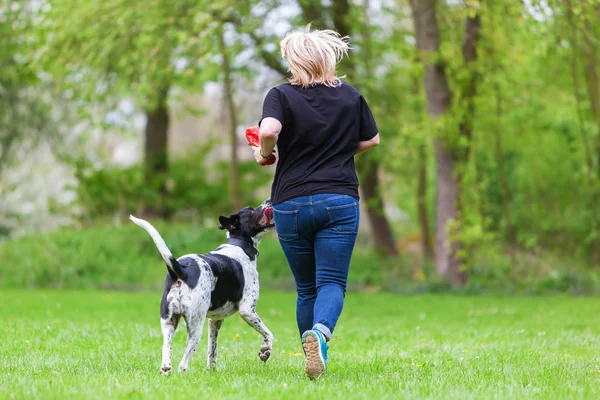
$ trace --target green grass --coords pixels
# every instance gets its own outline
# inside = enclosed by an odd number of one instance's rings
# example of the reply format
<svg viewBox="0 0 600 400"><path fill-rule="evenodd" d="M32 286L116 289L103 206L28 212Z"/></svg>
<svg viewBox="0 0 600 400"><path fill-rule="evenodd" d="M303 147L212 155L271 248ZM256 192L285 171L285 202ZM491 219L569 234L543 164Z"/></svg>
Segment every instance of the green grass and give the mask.
<svg viewBox="0 0 600 400"><path fill-rule="evenodd" d="M159 375L161 339L158 315L159 293L27 291L5 291L0 294L2 321L0 328L0 398L87 399L164 399L175 398L344 399L425 398L434 399L535 398L539 399L600 398L600 366L599 353L600 299L582 298L523 298L429 296L395 296L388 294L350 294L331 346L328 377L312 383L303 376L303 361L294 321L294 295L286 293L264 292L257 309L277 338L271 359L264 365L257 357L262 338L236 316L225 321L220 339L217 371L205 371L206 333L187 374L175 373L167 378ZM174 342L174 366L178 365L184 349L184 329L181 325Z"/></svg>

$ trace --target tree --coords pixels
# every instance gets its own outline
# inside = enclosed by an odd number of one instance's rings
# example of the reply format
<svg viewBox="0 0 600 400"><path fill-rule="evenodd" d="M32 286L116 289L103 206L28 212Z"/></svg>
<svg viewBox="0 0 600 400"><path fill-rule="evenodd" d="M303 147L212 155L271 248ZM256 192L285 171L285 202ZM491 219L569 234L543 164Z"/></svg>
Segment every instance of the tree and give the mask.
<svg viewBox="0 0 600 400"><path fill-rule="evenodd" d="M507 175L504 149L503 124L505 96L502 86L502 81L506 74L503 64L506 60L506 50L489 38L482 45L489 59L488 76L491 81L491 92L493 96L493 113L494 127L493 131L494 141L494 156L496 164L498 185L500 192L502 215L504 227L504 236L509 248L509 253L513 262L515 261L516 235L511 218L510 204L512 199ZM502 16L507 16L512 20L513 16L510 8L502 4L496 9L488 9L489 16L490 38L499 37L506 37L508 24L503 24ZM518 12L523 13L520 6Z"/></svg>
<svg viewBox="0 0 600 400"><path fill-rule="evenodd" d="M427 144L425 142L418 144L417 153L418 173L416 195L417 210L421 239L421 245L424 259L433 260L435 256L435 252L432 245L429 214L427 204L428 187L427 176L428 157ZM416 108L415 113L418 123L422 122L420 117L422 105L420 99L420 84L416 75L413 77L412 90L413 100ZM418 57L414 62L418 64Z"/></svg>
<svg viewBox="0 0 600 400"><path fill-rule="evenodd" d="M48 139L54 136L55 130L50 117L50 104L40 94L45 88L39 79L38 72L31 64L33 48L31 34L33 14L27 7L27 2L11 1L6 1L0 11L0 65L2 72L0 76L0 180L4 169L8 166L12 156L20 146L33 146L44 137Z"/></svg>
<svg viewBox="0 0 600 400"><path fill-rule="evenodd" d="M219 29L217 38L219 45L219 50L221 57L221 63L223 79L223 91L228 118L228 126L230 146L230 174L229 178L230 192L230 196L232 204L232 212L238 212L242 207L241 203L240 186L239 159L237 150L238 146L237 133L236 134L238 120L236 106L234 100L230 57L225 40L225 32L222 24Z"/></svg>
<svg viewBox="0 0 600 400"><path fill-rule="evenodd" d="M435 252L436 268L438 275L445 277L454 285L463 285L466 280L466 274L461 268L459 253L461 246L460 241L455 236L457 232L449 232L449 228L459 220L461 183L460 164L465 162L469 157L473 115L474 100L477 78L474 71L470 71L463 97L466 109L460 120L459 129L461 138L459 147L449 143L448 138L439 137L434 140L434 147L437 164L436 237L436 248ZM417 46L420 52L420 57L425 66L425 76L424 81L427 98L427 110L432 119L437 120L450 110L452 103L452 97L447 78L444 64L440 57L440 37L438 23L436 16L436 0L411 0ZM469 69L476 58L476 44L479 38L480 18L476 12L467 17L465 25L465 37L463 45L463 56L465 63L465 68Z"/></svg>
<svg viewBox="0 0 600 400"><path fill-rule="evenodd" d="M0 83L0 199L0 238L23 229L31 221L35 221L36 228L40 228L39 215L32 216L32 212L23 208L23 199L31 195L22 193L28 188L8 173L12 167L21 164L31 168L31 162L36 160L31 155L40 143L53 144L60 136L59 126L52 114L61 99L51 97L51 83L43 81L39 78L39 71L32 64L36 43L32 31L35 14L28 1L19 1L5 0L0 6ZM31 190L37 197L44 191L36 187Z"/></svg>
<svg viewBox="0 0 600 400"><path fill-rule="evenodd" d="M596 128L595 138L593 147L594 149L595 178L592 182L592 193L591 197L592 217L592 233L590 242L592 243L592 251L591 264L597 272L600 268L600 157L600 80L598 76L597 65L597 36L597 29L593 28L592 21L600 21L600 3L594 6L588 1L583 1L583 17L584 19L583 28L585 59L585 68L586 86L591 112L592 119Z"/></svg>
<svg viewBox="0 0 600 400"><path fill-rule="evenodd" d="M431 118L438 119L451 107L451 96L444 67L439 57L439 49L440 43L438 23L436 19L435 0L411 0L411 5L415 27L416 43L420 53L420 57L425 66L425 75L424 80L427 99L427 109ZM434 147L437 164L436 237L435 257L436 261L436 272L441 276L447 276L455 285L464 280L458 268L458 263L454 256L455 249L451 248L446 228L448 221L456 218L457 214L456 203L458 199L458 184L454 177L455 165L451 152L438 138L434 143Z"/></svg>
<svg viewBox="0 0 600 400"><path fill-rule="evenodd" d="M148 3L139 3L122 0L112 0L103 2L81 3L60 0L53 2L46 15L40 34L49 38L41 62L66 86L74 87L77 94L92 99L108 95L133 97L146 116L144 155L146 182L163 200L163 207L153 210L144 210L148 214L166 216L169 212L164 204L166 193L166 174L168 166L168 133L170 124L168 101L171 88L178 84L183 84L188 88L200 88L200 83L216 73L205 58L213 49L212 33L215 28L207 11L212 6L204 1L182 1L175 4L166 0L161 0Z"/></svg>
<svg viewBox="0 0 600 400"><path fill-rule="evenodd" d="M268 6L264 12L258 17L253 17L251 10L253 3L252 1L237 1L234 9L232 7L222 10L210 12L212 17L223 24L230 23L234 26L237 32L243 37L249 38L254 48L255 57L262 61L265 65L278 74L284 79L288 76L287 70L281 62L280 53L276 50L268 50L266 45L274 42L277 38L259 34L264 21L273 8Z"/></svg>
<svg viewBox="0 0 600 400"><path fill-rule="evenodd" d="M591 264L595 271L600 268L600 81L598 77L596 62L597 53L596 36L592 23L600 18L600 5L593 7L588 0L570 0L565 3L569 39L572 45L570 57L570 70L573 82L573 89L581 139L585 152L587 182L589 187L589 203L591 210L591 234L589 240L591 244ZM584 82L590 107L591 118L596 128L596 135L590 135L584 121L584 96L581 86L580 68L579 64L580 52L584 57ZM579 40L583 35L583 45Z"/></svg>
<svg viewBox="0 0 600 400"><path fill-rule="evenodd" d="M459 115L459 141L457 147L452 149L456 169L454 173L459 186L457 196L455 200L458 213L452 222L458 222L457 228L461 230L461 222L465 220L467 209L461 200L461 193L467 189L463 175L463 171L471 158L475 115L475 99L480 76L477 63L478 54L477 47L480 41L481 19L477 4L474 8L468 8L465 23L464 37L462 45L463 67L465 78L461 83L461 96L455 96L455 101L462 111ZM452 284L458 285L466 283L467 276L462 265L467 255L467 251L460 252L462 244L459 240L452 239L454 248L453 253L447 261L447 276Z"/></svg>
<svg viewBox="0 0 600 400"><path fill-rule="evenodd" d="M303 18L306 23L312 23L320 27L326 26L325 21L325 14L320 0L298 0L298 4L302 11Z"/></svg>

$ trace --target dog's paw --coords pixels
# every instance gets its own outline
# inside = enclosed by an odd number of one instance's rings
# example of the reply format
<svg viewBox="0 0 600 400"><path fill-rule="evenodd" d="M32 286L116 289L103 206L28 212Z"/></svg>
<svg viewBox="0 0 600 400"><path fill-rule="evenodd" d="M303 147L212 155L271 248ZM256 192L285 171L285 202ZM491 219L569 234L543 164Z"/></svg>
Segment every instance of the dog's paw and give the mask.
<svg viewBox="0 0 600 400"><path fill-rule="evenodd" d="M269 358L271 354L271 351L272 349L270 345L266 346L264 344L261 348L261 350L259 353L259 359L260 357L261 361L266 362Z"/></svg>
<svg viewBox="0 0 600 400"><path fill-rule="evenodd" d="M169 375L172 369L172 367L171 366L163 365L160 371L161 375Z"/></svg>
<svg viewBox="0 0 600 400"><path fill-rule="evenodd" d="M184 373L188 371L188 367L187 366L183 367L185 366L180 366L179 368L179 372Z"/></svg>

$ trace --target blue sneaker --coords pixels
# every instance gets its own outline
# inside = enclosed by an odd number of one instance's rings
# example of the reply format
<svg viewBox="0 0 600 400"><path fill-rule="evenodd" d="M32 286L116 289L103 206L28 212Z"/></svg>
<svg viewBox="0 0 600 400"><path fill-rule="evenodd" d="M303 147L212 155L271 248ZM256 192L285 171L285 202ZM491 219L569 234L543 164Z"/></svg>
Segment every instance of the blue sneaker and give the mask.
<svg viewBox="0 0 600 400"><path fill-rule="evenodd" d="M312 379L325 375L326 371L328 345L326 344L326 340L323 334L315 329L304 332L302 336L302 344L305 355L305 371L307 376Z"/></svg>

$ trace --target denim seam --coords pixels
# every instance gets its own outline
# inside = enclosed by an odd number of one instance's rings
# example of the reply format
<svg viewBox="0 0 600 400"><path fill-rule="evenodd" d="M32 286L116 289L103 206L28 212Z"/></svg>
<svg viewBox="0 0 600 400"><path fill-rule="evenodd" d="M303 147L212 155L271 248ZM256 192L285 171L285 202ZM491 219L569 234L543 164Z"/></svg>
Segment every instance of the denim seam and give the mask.
<svg viewBox="0 0 600 400"><path fill-rule="evenodd" d="M343 195L336 195L336 196L321 200L316 201L304 202L287 201L283 204L287 204L299 206L312 206L317 205L331 201L336 200L343 198L349 197L351 196Z"/></svg>
<svg viewBox="0 0 600 400"><path fill-rule="evenodd" d="M326 207L327 210L335 210L347 208L354 207L358 206L357 205L356 203L350 203L348 204Z"/></svg>
<svg viewBox="0 0 600 400"><path fill-rule="evenodd" d="M315 215L315 207L313 206L310 207L310 212L312 219L313 225L313 229L317 230L317 225Z"/></svg>

